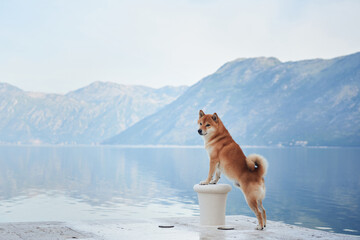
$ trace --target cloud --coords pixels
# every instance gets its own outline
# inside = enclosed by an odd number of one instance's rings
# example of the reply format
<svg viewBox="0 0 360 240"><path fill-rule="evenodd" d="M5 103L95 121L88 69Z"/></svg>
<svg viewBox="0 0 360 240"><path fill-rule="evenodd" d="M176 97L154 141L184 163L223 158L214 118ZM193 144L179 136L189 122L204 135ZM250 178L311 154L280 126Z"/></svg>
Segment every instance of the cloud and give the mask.
<svg viewBox="0 0 360 240"><path fill-rule="evenodd" d="M284 61L321 57L328 58L359 51L360 33L357 29L359 20L360 1L252 1L218 0L168 1L162 0L144 1L93 1L89 0L69 1L28 1L20 0L1 3L0 12L0 79L26 89L39 91L66 92L97 80L110 81L128 84L141 84L157 87L168 85L192 84L214 71L225 62L241 57L274 56Z"/></svg>

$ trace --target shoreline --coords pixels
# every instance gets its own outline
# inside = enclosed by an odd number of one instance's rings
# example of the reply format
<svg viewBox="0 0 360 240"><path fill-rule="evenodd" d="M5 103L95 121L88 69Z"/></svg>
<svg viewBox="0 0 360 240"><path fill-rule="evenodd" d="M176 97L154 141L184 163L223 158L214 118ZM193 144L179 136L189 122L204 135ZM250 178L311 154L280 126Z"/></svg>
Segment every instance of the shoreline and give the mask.
<svg viewBox="0 0 360 240"><path fill-rule="evenodd" d="M123 144L27 144L5 143L0 143L0 147L40 147L38 148L45 147L70 147L68 148L77 147L85 147L83 148L92 147L117 148L124 149L129 148L129 149L133 148L135 149L140 148L145 148L154 149L158 148L171 149L204 149L204 145L176 145L154 144L155 145L147 144L131 144L127 145ZM242 148L253 149L251 148L260 149L343 149L341 148L350 149L360 149L360 146L311 146L313 145L303 146L294 145L292 146L284 145L278 146L280 145L241 145Z"/></svg>
<svg viewBox="0 0 360 240"><path fill-rule="evenodd" d="M360 239L360 236L336 233L306 228L274 221L268 221L266 229L262 231L255 230L257 218L239 215L226 216L226 227L234 228L234 230L218 230L216 226L203 226L199 225L199 217L183 217L144 219L128 219L81 221L57 222L36 222L0 223L0 240L20 240L25 239L30 240L35 239L39 240L56 239L61 240L76 239L91 240L134 239L155 239L157 240L164 239L259 239L279 240L282 239L327 239L331 240L336 239ZM165 228L158 227L165 226Z"/></svg>

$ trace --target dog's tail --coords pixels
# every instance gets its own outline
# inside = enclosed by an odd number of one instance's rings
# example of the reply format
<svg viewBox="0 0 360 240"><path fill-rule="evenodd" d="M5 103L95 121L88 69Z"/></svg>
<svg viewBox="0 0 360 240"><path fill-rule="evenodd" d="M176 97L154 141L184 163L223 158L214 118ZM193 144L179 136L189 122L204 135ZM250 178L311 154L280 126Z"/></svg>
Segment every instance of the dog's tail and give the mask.
<svg viewBox="0 0 360 240"><path fill-rule="evenodd" d="M252 154L248 156L247 155L246 162L248 167L250 171L255 172L256 172L262 177L266 175L268 166L268 163L266 159L260 155L256 154Z"/></svg>

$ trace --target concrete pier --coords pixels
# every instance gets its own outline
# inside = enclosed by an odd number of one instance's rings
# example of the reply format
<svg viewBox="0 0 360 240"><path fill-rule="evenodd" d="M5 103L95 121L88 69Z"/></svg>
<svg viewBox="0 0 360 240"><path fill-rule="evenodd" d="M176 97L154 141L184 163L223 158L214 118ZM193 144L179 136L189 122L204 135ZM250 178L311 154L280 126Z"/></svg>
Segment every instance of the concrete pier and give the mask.
<svg viewBox="0 0 360 240"><path fill-rule="evenodd" d="M194 239L214 239L218 240L227 239L266 239L277 240L284 239L289 240L302 239L306 240L311 239L360 239L360 236L356 236L333 233L290 225L279 222L269 221L265 230L261 231L255 229L257 222L256 218L239 215L233 216L226 216L226 226L235 228L232 230L218 230L216 226L202 226L199 222L199 217L168 218L139 220L123 219L104 221L58 222L18 223L0 223L0 240L67 240L71 239L94 240L142 239L167 240L185 239L189 240ZM165 226L165 228L160 228L159 226Z"/></svg>

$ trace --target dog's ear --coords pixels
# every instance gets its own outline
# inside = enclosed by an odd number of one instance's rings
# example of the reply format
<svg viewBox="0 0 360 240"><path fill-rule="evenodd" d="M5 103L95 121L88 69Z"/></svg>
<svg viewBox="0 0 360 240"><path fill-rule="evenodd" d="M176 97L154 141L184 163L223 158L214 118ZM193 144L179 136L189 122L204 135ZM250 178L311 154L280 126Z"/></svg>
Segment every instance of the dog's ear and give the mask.
<svg viewBox="0 0 360 240"><path fill-rule="evenodd" d="M201 109L199 112L199 119L205 115L205 114Z"/></svg>
<svg viewBox="0 0 360 240"><path fill-rule="evenodd" d="M219 118L218 117L217 113L215 113L212 115L212 119L217 123Z"/></svg>

